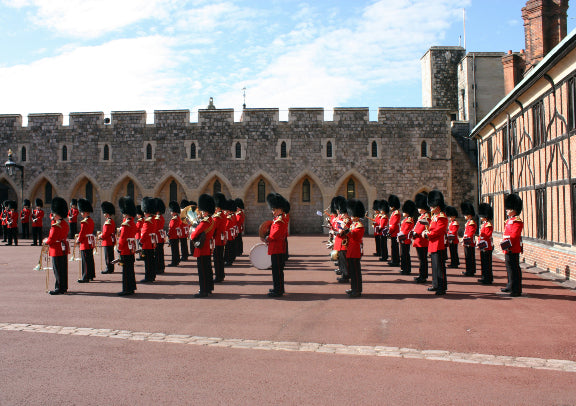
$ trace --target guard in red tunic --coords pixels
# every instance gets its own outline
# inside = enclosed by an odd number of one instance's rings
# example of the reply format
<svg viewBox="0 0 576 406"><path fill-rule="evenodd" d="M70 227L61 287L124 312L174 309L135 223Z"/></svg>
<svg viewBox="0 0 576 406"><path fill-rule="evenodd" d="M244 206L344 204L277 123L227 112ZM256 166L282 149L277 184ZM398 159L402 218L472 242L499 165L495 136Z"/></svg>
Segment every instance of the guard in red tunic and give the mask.
<svg viewBox="0 0 576 406"><path fill-rule="evenodd" d="M374 239L376 251L373 254L374 256L381 257L381 247L380 243L382 232L381 234L380 221L380 215L381 217L380 208L380 200L374 200L373 202L372 209L374 213L373 219L371 219L374 231Z"/></svg>
<svg viewBox="0 0 576 406"><path fill-rule="evenodd" d="M55 278L55 288L48 294L55 295L65 294L68 289L68 258L69 248L67 239L69 228L65 219L67 215L67 204L65 200L59 197L53 197L51 205L51 209L54 221L52 223L49 235L42 243L49 246L49 254L52 259L52 266Z"/></svg>
<svg viewBox="0 0 576 406"><path fill-rule="evenodd" d="M70 239L74 239L76 234L78 233L77 228L77 224L79 212L77 205L78 204L77 199L72 199L70 204L70 208L68 211L68 219L70 231L69 236Z"/></svg>
<svg viewBox="0 0 576 406"><path fill-rule="evenodd" d="M182 236L180 239L180 243L181 257L180 261L187 261L189 256L188 243L189 231L189 226L185 218L181 223ZM188 206L189 202L184 198L180 203L180 208L181 210Z"/></svg>
<svg viewBox="0 0 576 406"><path fill-rule="evenodd" d="M334 249L338 251L338 272L341 276L337 279L339 283L348 283L349 279L349 275L347 265L347 255L346 255L348 240L347 234L350 226L351 221L347 211L347 200L342 196L337 196L335 202L338 215L336 220L335 239Z"/></svg>
<svg viewBox="0 0 576 406"><path fill-rule="evenodd" d="M452 206L446 206L444 211L448 219L448 229L446 237L446 244L449 251L451 260L449 268L458 268L460 263L459 259L458 248L459 240L458 238L459 224L456 219L458 217L458 213L456 208Z"/></svg>
<svg viewBox="0 0 576 406"><path fill-rule="evenodd" d="M400 208L401 206L399 198L395 195L390 195L388 201L390 208L391 212L389 222L389 229L388 234L390 238L391 242L391 262L388 263L389 266L400 266L400 259L399 246L397 238L398 234L400 231L401 219Z"/></svg>
<svg viewBox="0 0 576 406"><path fill-rule="evenodd" d="M178 202L174 201L169 201L169 208L171 216L168 233L169 243L171 250L171 262L167 265L170 267L174 267L179 265L180 259L180 239L182 235L180 212L181 212Z"/></svg>
<svg viewBox="0 0 576 406"><path fill-rule="evenodd" d="M236 214L238 230L238 234L236 240L236 256L240 256L243 255L243 236L245 221L245 215L244 208L245 208L243 200L240 198L236 198L235 201L237 209Z"/></svg>
<svg viewBox="0 0 576 406"><path fill-rule="evenodd" d="M417 217L417 209L415 203L411 200L406 200L402 206L403 219L401 225L400 231L397 237L398 243L400 244L401 256L401 274L406 275L411 274L411 262L410 249L412 241L411 238L412 231L415 225L415 220Z"/></svg>
<svg viewBox="0 0 576 406"><path fill-rule="evenodd" d="M154 219L156 230L156 239L157 243L155 251L156 265L156 274L163 274L165 270L164 244L166 239L166 234L164 229L165 225L165 220L163 215L166 211L166 207L164 203L160 198L155 198L156 216L155 214Z"/></svg>
<svg viewBox="0 0 576 406"><path fill-rule="evenodd" d="M155 251L157 240L155 223L153 217L156 214L155 199L150 197L144 197L142 201L141 207L143 214L142 226L140 232L140 242L142 250L142 254L145 264L145 276L141 283L151 283L155 281L156 277L156 266Z"/></svg>
<svg viewBox="0 0 576 406"><path fill-rule="evenodd" d="M492 256L493 252L493 238L492 240L493 227L492 223L493 217L493 208L487 203L482 203L479 207L479 216L481 221L480 232L476 246L480 251L481 265L482 277L477 281L483 284L493 284Z"/></svg>
<svg viewBox="0 0 576 406"><path fill-rule="evenodd" d="M381 261L388 261L389 257L388 244L389 220L390 208L387 200L380 200L380 210L381 214L380 223L380 227L382 235L380 241L380 247L381 257L378 259Z"/></svg>
<svg viewBox="0 0 576 406"><path fill-rule="evenodd" d="M82 217L80 224L80 231L76 240L76 244L80 244L80 249L82 265L82 278L77 281L80 283L87 283L95 278L95 267L93 255L93 251L96 245L94 231L94 222L89 215L94 211L89 200L83 199L79 199L78 204L79 210Z"/></svg>
<svg viewBox="0 0 576 406"><path fill-rule="evenodd" d="M444 295L447 289L446 266L446 255L445 238L447 233L448 223L448 218L444 212L445 206L443 195L439 190L432 190L428 195L428 204L431 209L432 216L429 228L423 235L428 238L429 242L428 249L431 259L433 283L432 287L428 288L429 291L434 291L436 295Z"/></svg>
<svg viewBox="0 0 576 406"><path fill-rule="evenodd" d="M199 216L200 220L199 224L191 234L190 238L194 246L193 256L197 258L197 266L199 278L199 292L193 296L199 298L207 297L213 291L213 279L211 261L211 247L214 231L214 222L212 216L215 210L215 203L213 197L207 194L203 194L199 197L198 204Z"/></svg>
<svg viewBox="0 0 576 406"><path fill-rule="evenodd" d="M142 261L144 261L143 251L141 245L141 238L140 238L143 225L144 221L144 214L142 211L141 205L137 205L136 208L136 216L134 220L136 225L137 230L136 233L135 237L137 244L137 250L139 250L140 251L139 256L137 260Z"/></svg>
<svg viewBox="0 0 576 406"><path fill-rule="evenodd" d="M123 220L120 229L117 249L119 253L122 267L122 291L117 294L120 296L126 296L134 294L135 290L137 289L134 268L135 258L136 242L135 238L137 229L134 219L136 215L136 208L134 202L131 197L122 197L119 201L120 210L123 216Z"/></svg>
<svg viewBox="0 0 576 406"><path fill-rule="evenodd" d="M6 200L2 202L2 208L1 221L3 237L3 242L7 242L8 235L7 224L7 215L8 211L7 207L9 202L10 201Z"/></svg>
<svg viewBox="0 0 576 406"><path fill-rule="evenodd" d="M466 266L466 271L461 273L466 276L474 276L476 273L476 263L474 239L477 231L477 224L475 220L475 210L473 204L470 202L462 202L461 207L462 213L465 217L466 223L462 243L464 250Z"/></svg>
<svg viewBox="0 0 576 406"><path fill-rule="evenodd" d="M235 214L236 210L236 202L232 199L227 199L226 204L227 226L226 224L227 232L227 241L224 250L225 266L231 266L235 259L235 248L237 233L237 219Z"/></svg>
<svg viewBox="0 0 576 406"><path fill-rule="evenodd" d="M505 207L508 218L506 222L502 240L501 247L505 255L505 260L508 279L508 285L500 290L504 292L509 292L512 297L521 296L522 292L522 276L519 261L519 257L523 250L521 234L523 229L523 221L519 216L523 207L522 199L516 194L509 194L505 200Z"/></svg>
<svg viewBox="0 0 576 406"><path fill-rule="evenodd" d="M8 203L7 223L8 241L7 245L18 245L18 224L19 214L17 210L17 202L11 199Z"/></svg>
<svg viewBox="0 0 576 406"><path fill-rule="evenodd" d="M104 249L106 269L101 271L102 274L109 274L114 272L114 251L114 247L116 243L116 226L112 216L115 215L115 206L110 202L104 201L101 205L101 209L105 219L102 229L102 231L98 238L101 240L102 249Z"/></svg>
<svg viewBox="0 0 576 406"><path fill-rule="evenodd" d="M219 193L214 194L215 208L215 212L213 216L214 224L214 240L215 244L213 254L214 270L215 274L214 281L216 283L222 282L225 278L224 251L227 239L227 229L226 231L227 221L226 214L224 210L227 207L225 194Z"/></svg>
<svg viewBox="0 0 576 406"><path fill-rule="evenodd" d="M347 202L347 212L351 219L351 223L347 232L348 242L348 248L346 252L347 266L350 277L351 288L345 292L352 298L360 297L362 293L362 285L361 258L363 254L363 244L364 226L361 220L365 215L365 205L359 200L350 198Z"/></svg>
<svg viewBox="0 0 576 406"><path fill-rule="evenodd" d="M428 276L428 239L423 236L428 230L430 222L429 208L427 202L427 195L420 193L415 196L415 202L419 215L412 234L413 241L413 245L416 249L419 260L419 276L414 278L415 283L426 283Z"/></svg>
<svg viewBox="0 0 576 406"><path fill-rule="evenodd" d="M270 228L269 235L265 238L268 245L268 253L271 257L272 266L273 288L269 291L268 296L273 297L280 297L285 293L284 282L284 273L286 246L286 239L288 227L284 214L284 209L286 206L286 201L284 197L277 193L271 193L266 196L267 203L274 217L273 222Z"/></svg>
<svg viewBox="0 0 576 406"><path fill-rule="evenodd" d="M40 244L42 240L42 230L44 213L43 209L43 203L42 199L38 198L35 201L35 208L32 213L32 236L33 240L32 247Z"/></svg>
<svg viewBox="0 0 576 406"><path fill-rule="evenodd" d="M26 199L25 199L23 204L23 208L20 216L22 228L22 238L25 239L30 238L30 233L29 226L31 214L30 205L31 204L30 200Z"/></svg>

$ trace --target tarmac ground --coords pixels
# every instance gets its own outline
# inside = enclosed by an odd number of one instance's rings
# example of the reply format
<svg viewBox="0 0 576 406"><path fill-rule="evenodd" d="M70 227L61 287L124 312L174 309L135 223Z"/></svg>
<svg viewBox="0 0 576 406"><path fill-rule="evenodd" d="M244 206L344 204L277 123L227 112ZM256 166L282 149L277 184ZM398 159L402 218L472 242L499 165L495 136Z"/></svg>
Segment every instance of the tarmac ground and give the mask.
<svg viewBox="0 0 576 406"><path fill-rule="evenodd" d="M576 293L572 282L558 280L534 267L523 270L523 296L514 298L500 292L507 280L503 258L494 257L494 285L479 285L480 261L477 254L477 277L465 277L462 249L459 269L448 269L448 294L439 297L426 290L429 284L416 284L417 256L412 248L412 275L403 275L374 256L374 238L365 236L362 298L349 298L344 292L350 286L338 283L325 243L326 236L290 236L290 257L285 268L286 296L271 299L266 294L273 284L270 271L253 268L247 255L259 238L244 237L244 254L226 272L226 278L209 298L193 298L199 287L195 260L187 261L159 276L154 284L139 284L135 296L117 297L122 285L119 266L114 274L100 275L100 257L95 257L97 273L95 281L78 285L78 262L69 262L69 294L56 296L46 294L46 273L34 271L41 250L22 239L18 247L0 245L0 405L197 405L246 405L265 404L312 405L576 405ZM137 281L143 278L143 262L136 262ZM166 264L171 258L166 246Z"/></svg>

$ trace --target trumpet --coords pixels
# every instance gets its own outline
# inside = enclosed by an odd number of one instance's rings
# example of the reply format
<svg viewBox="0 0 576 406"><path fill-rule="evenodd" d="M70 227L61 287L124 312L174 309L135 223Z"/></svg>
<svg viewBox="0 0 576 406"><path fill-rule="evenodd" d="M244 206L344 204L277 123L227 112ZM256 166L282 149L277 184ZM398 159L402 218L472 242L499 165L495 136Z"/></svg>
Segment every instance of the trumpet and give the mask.
<svg viewBox="0 0 576 406"><path fill-rule="evenodd" d="M41 248L41 251L39 257L38 264L34 267L33 271L41 271L49 269L53 269L47 267L48 264L50 259L49 256L49 246L45 244L43 244Z"/></svg>

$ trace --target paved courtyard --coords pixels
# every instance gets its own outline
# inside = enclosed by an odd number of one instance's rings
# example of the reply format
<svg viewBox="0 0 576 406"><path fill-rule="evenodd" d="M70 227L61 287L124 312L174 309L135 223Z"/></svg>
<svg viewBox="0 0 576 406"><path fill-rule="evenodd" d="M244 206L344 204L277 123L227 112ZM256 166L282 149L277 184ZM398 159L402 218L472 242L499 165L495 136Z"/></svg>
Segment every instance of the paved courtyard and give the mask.
<svg viewBox="0 0 576 406"><path fill-rule="evenodd" d="M440 298L426 291L427 285L413 284L413 275L405 276L373 257L373 238L366 238L363 262L364 292L362 298L350 299L343 292L349 287L338 283L321 236L291 236L290 259L285 270L287 296L275 299L265 296L271 285L271 272L252 268L247 256L241 256L209 299L193 299L198 289L195 261L189 261L160 275L152 286L139 284L136 296L116 297L121 288L119 269L112 275L98 275L94 283L77 284L78 262L69 262L69 295L51 296L45 293L45 273L32 271L38 261L39 249L22 240L19 247L0 246L0 405L207 404L337 404L548 405L576 404L576 302L576 293L569 287L540 276L537 268L524 270L524 297L511 298L499 291L507 279L503 262L494 257L495 285L479 285L474 278L461 276L462 267L448 270L448 294ZM259 241L255 236L245 238L245 253ZM143 277L143 264L137 261L137 281ZM97 271L101 258L96 256ZM417 265L413 254L413 272Z"/></svg>

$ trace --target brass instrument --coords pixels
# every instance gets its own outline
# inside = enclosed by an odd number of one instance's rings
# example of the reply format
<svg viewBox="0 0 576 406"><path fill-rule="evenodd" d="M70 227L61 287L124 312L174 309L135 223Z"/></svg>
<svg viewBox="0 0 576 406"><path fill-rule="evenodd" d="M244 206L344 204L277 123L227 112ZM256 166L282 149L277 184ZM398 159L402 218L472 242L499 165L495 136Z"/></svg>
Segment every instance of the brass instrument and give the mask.
<svg viewBox="0 0 576 406"><path fill-rule="evenodd" d="M79 265L79 276L80 280L82 278L82 274L81 257L76 256L78 244L76 241L77 241L79 234L75 234L72 252L72 258L69 259L69 262L76 261L78 261Z"/></svg>
<svg viewBox="0 0 576 406"><path fill-rule="evenodd" d="M192 230L194 230L200 222L199 214L197 210L197 206L195 205L190 205L183 208L180 213L180 216L182 220L187 222L192 228Z"/></svg>
<svg viewBox="0 0 576 406"><path fill-rule="evenodd" d="M49 250L49 246L46 244L42 244L41 250L38 263L34 270L37 271L45 271L46 276L45 280L45 284L46 292L50 291L49 290L49 277L50 271L54 269L49 266L50 261Z"/></svg>

